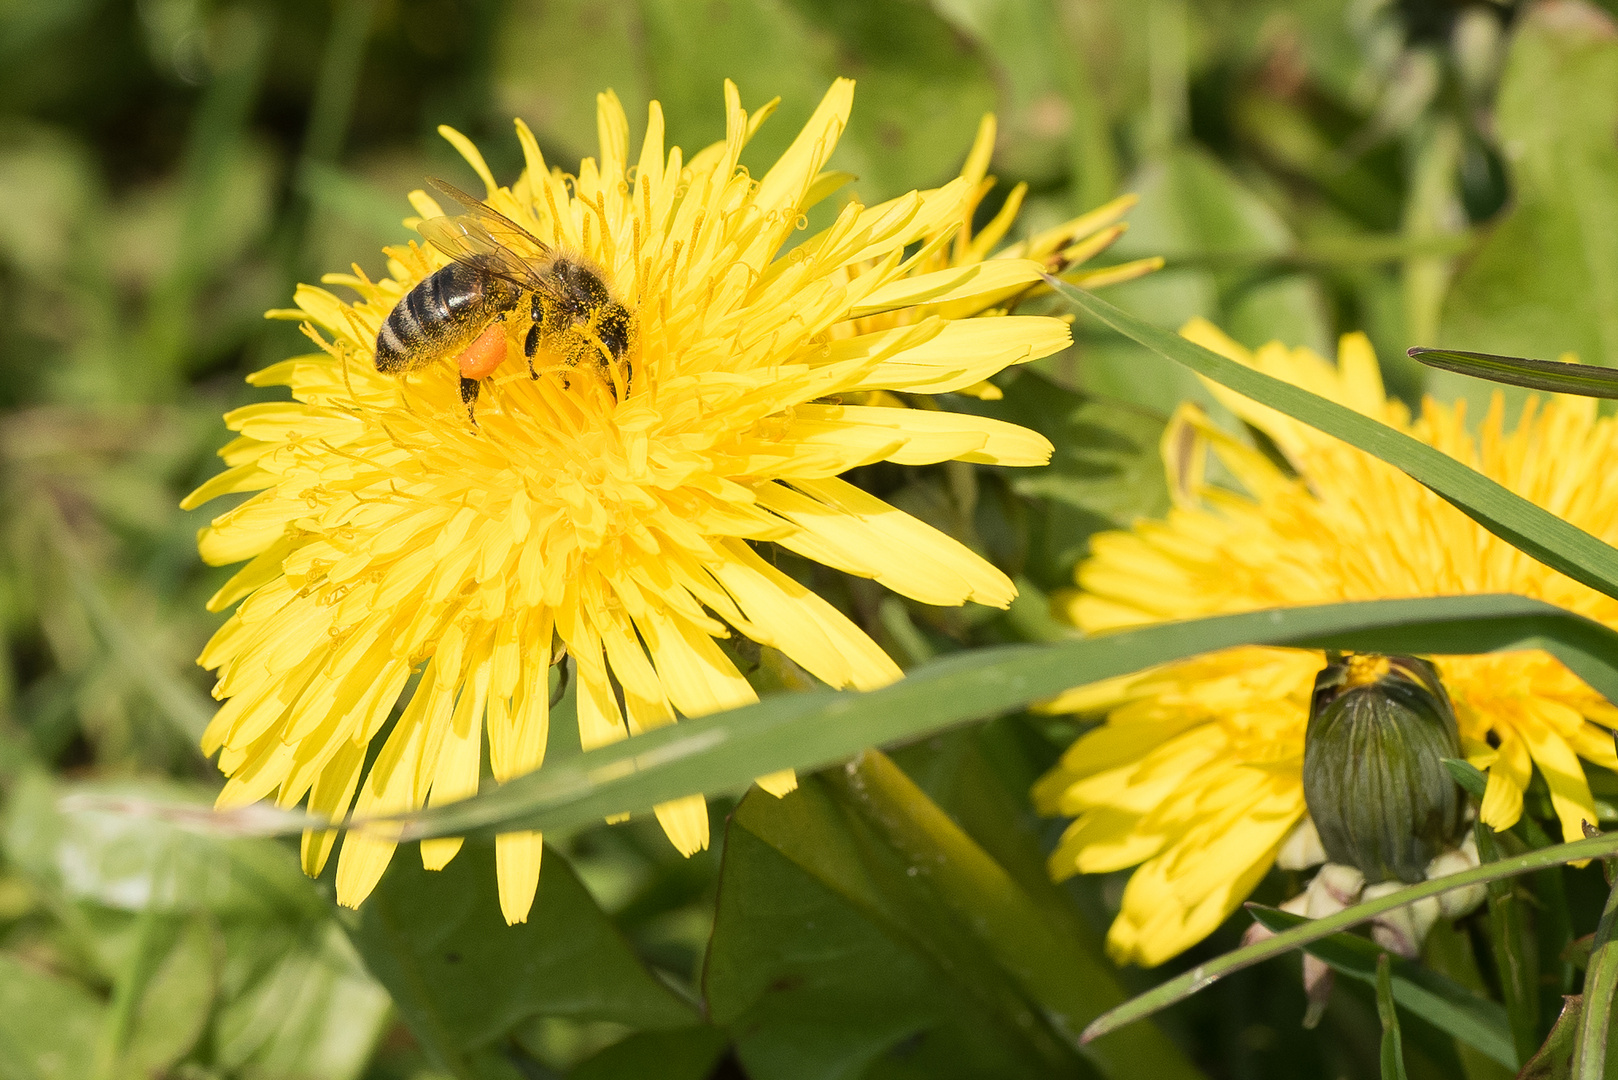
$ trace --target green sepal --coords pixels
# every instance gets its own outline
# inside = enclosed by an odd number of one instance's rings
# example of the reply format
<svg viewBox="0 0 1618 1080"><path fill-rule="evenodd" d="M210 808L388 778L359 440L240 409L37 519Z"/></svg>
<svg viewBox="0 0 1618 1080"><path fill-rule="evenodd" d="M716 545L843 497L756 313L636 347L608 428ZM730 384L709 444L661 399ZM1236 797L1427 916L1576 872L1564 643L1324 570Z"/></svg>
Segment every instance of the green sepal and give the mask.
<svg viewBox="0 0 1618 1080"><path fill-rule="evenodd" d="M1381 658L1335 657L1317 677L1306 735L1303 774L1305 800L1329 860L1361 869L1368 883L1395 879L1411 883L1424 880L1427 863L1461 839L1465 799L1443 762L1460 757L1458 733L1451 704L1430 662L1405 655ZM1355 674L1380 664L1386 669L1373 677Z"/></svg>

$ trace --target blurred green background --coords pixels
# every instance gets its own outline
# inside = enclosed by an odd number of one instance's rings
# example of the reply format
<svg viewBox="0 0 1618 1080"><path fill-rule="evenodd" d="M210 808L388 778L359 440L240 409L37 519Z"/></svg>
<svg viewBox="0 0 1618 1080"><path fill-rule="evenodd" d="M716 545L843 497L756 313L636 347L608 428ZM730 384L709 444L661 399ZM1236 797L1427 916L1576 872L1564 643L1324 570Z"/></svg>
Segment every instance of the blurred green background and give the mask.
<svg viewBox="0 0 1618 1080"><path fill-rule="evenodd" d="M215 470L224 409L262 397L241 376L307 346L293 325L263 320L301 282L350 265L381 273L380 244L406 240L404 194L432 174L469 184L471 174L434 131L445 122L474 137L501 180L514 180L520 160L510 118L524 117L553 163L594 153L596 92L615 88L639 132L648 99L663 101L671 141L692 150L722 135L722 79L735 79L747 108L784 98L747 155L756 168L784 147L835 75L859 80L854 118L835 159L867 202L947 180L959 167L982 112L999 114L990 215L1014 181L1031 186L1019 233L1045 228L1127 190L1142 196L1109 260L1166 255L1164 271L1108 292L1112 300L1168 328L1205 314L1250 346L1277 338L1331 352L1339 332L1367 330L1397 391L1414 401L1426 384L1402 351L1417 343L1618 364L1618 34L1602 6L1415 0L353 0L16 0L0 4L0 789L0 1080L102 1076L395 1078L432 1076L452 1044L465 1076L955 1076L919 1033L980 1022L982 1011L901 981L859 1016L829 972L807 1033L753 1005L718 1000L710 938L722 847L685 862L642 822L585 834L548 862L528 943L550 972L494 986L503 1025L460 1028L398 992L408 977L380 956L422 903L492 902L486 856L471 851L430 884L404 853L362 922L335 918L325 883L306 883L279 842L201 836L157 815L96 812L61 796L206 797L219 780L194 743L213 706L193 659L218 619L201 606L224 575L198 564L193 538L205 515L178 511L178 498ZM1041 595L1066 583L1090 533L1165 505L1155 439L1175 402L1206 393L1169 362L1080 323L1075 348L1009 380L996 413L1041 428L1059 447L1053 466L1011 475L978 466L862 471L859 482L987 551L1025 587L1011 614L925 610L855 581L817 580L907 666L951 650L1049 633ZM1043 885L1039 854L1058 826L1033 819L1023 792L1072 731L1017 716L907 750L899 763L1094 954L1122 880ZM1205 1076L1374 1075L1377 1027L1368 999L1343 992L1319 1032L1301 1033L1295 964L1251 971L1178 1011L1164 1027ZM837 939L874 969L844 963L844 978L894 978L905 943ZM748 843L791 850L790 828L742 805ZM600 940L590 964L562 954L547 924ZM1015 1054L970 1075L1020 1075ZM1147 986L1157 973L1124 972L1123 987ZM1479 393L1437 376L1437 393ZM691 1004L706 989L711 1028ZM1290 895L1282 874L1260 895Z"/></svg>

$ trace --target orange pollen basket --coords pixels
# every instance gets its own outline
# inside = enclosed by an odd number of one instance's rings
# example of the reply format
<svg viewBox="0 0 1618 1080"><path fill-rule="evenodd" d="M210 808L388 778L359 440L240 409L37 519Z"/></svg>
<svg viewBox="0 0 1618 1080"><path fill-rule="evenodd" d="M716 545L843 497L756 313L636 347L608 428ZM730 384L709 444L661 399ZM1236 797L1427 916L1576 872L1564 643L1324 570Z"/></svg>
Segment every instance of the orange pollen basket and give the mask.
<svg viewBox="0 0 1618 1080"><path fill-rule="evenodd" d="M507 342L504 324L497 322L485 329L457 358L461 377L468 379L482 379L493 373L505 359L507 351Z"/></svg>

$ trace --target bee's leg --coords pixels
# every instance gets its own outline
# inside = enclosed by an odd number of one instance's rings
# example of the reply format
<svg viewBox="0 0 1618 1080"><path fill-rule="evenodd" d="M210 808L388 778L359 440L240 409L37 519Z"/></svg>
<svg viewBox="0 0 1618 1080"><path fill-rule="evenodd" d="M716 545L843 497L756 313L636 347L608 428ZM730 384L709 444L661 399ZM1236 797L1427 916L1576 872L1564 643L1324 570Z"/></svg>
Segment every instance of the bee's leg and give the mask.
<svg viewBox="0 0 1618 1080"><path fill-rule="evenodd" d="M621 361L624 366L624 394L628 396L631 378L631 367L628 355L630 349L631 315L623 305L614 302L603 307L599 314L596 335L601 347L603 367L609 369L612 362Z"/></svg>
<svg viewBox="0 0 1618 1080"><path fill-rule="evenodd" d="M524 352L530 374L531 380L537 380L538 374L533 365L533 359L538 349L541 338L541 328L544 318L544 310L537 292L531 299L531 326L525 338Z"/></svg>
<svg viewBox="0 0 1618 1080"><path fill-rule="evenodd" d="M538 350L541 336L540 331L540 326L536 321L527 333L524 346L524 353L531 379L538 379L538 374L534 367L533 359Z"/></svg>
<svg viewBox="0 0 1618 1080"><path fill-rule="evenodd" d="M466 408L469 421L473 426L477 426L474 411L474 407L479 395L480 385L480 380L463 377L460 380L460 396Z"/></svg>

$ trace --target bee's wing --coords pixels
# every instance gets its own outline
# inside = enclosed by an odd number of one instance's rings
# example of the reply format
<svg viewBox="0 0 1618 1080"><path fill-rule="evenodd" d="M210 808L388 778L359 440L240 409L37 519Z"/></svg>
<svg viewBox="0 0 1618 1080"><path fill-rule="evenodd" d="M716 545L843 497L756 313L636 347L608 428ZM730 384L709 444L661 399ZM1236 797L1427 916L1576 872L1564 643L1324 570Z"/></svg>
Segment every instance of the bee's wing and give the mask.
<svg viewBox="0 0 1618 1080"><path fill-rule="evenodd" d="M454 260L503 278L522 288L551 295L556 291L545 272L545 263L540 260L550 253L550 247L516 223L470 195L440 180L430 180L432 186L469 208L466 214L424 219L417 226L418 231L427 241ZM524 256L519 250L531 247L536 256Z"/></svg>

